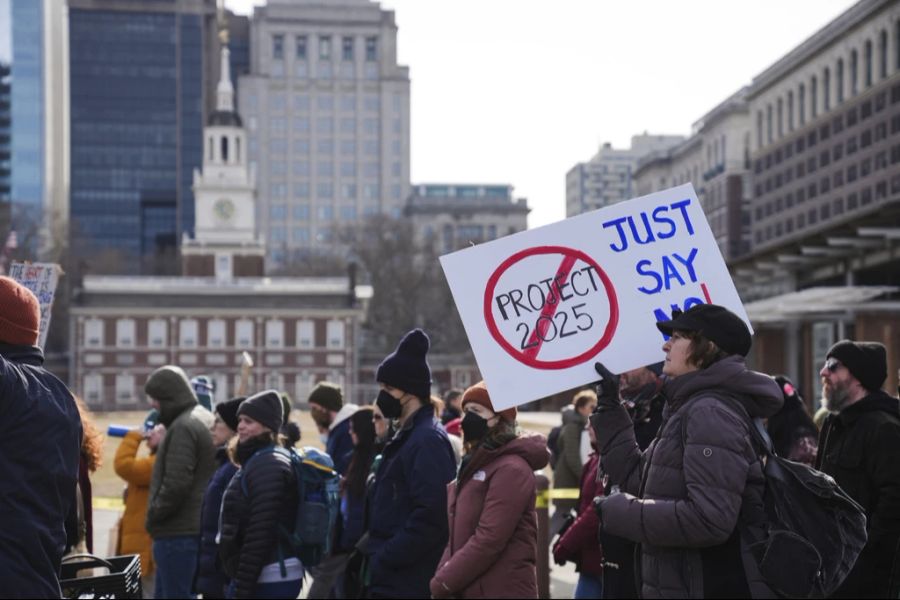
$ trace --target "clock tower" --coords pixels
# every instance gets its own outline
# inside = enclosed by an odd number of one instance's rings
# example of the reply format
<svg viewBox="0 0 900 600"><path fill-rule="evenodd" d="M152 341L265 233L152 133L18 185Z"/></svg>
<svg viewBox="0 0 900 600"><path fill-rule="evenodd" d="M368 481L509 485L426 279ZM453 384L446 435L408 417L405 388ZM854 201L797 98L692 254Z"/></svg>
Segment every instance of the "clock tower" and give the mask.
<svg viewBox="0 0 900 600"><path fill-rule="evenodd" d="M240 117L234 108L234 89L230 79L229 51L227 45L227 31L223 31L220 77L217 88L217 104L203 132L204 149L202 171L194 169L193 188L195 204L195 234L192 240L185 234L182 243L183 273L188 276L214 276L221 281L227 281L239 276L258 277L263 275L264 246L256 231L255 174L248 166L246 136Z"/></svg>

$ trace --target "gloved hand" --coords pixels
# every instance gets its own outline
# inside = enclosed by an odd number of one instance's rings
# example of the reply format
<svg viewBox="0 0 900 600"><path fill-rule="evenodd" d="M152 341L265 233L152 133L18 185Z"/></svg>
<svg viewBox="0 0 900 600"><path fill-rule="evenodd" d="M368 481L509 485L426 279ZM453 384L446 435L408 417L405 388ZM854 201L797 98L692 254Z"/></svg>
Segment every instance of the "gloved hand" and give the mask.
<svg viewBox="0 0 900 600"><path fill-rule="evenodd" d="M611 408L618 407L621 402L619 394L619 378L608 370L602 363L596 362L594 366L601 379L595 384L595 388L598 399L598 403L595 412L602 412Z"/></svg>
<svg viewBox="0 0 900 600"><path fill-rule="evenodd" d="M562 544L560 538L554 545L552 550L554 563L560 566L564 566L567 561L571 559L571 554L567 548Z"/></svg>

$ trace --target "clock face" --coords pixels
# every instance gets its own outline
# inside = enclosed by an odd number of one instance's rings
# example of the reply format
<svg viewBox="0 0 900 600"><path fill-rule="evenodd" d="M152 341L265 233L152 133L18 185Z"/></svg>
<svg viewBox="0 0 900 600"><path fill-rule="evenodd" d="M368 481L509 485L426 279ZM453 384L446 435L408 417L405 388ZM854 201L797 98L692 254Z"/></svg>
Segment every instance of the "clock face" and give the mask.
<svg viewBox="0 0 900 600"><path fill-rule="evenodd" d="M213 207L214 214L220 221L230 221L234 215L235 211L235 207L233 202L227 198L225 199L221 199L216 201Z"/></svg>

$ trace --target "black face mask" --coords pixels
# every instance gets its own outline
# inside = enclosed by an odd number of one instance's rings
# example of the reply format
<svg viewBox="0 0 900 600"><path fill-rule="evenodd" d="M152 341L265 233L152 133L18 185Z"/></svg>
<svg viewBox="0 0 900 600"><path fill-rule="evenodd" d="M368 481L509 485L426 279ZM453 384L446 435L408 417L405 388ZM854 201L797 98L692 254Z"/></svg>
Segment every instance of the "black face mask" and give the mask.
<svg viewBox="0 0 900 600"><path fill-rule="evenodd" d="M391 420L399 418L402 412L402 406L400 401L385 390L381 390L376 399L376 404L384 417Z"/></svg>
<svg viewBox="0 0 900 600"><path fill-rule="evenodd" d="M466 442L474 442L483 439L487 433L489 428L487 420L473 412L467 412L461 422L461 427Z"/></svg>

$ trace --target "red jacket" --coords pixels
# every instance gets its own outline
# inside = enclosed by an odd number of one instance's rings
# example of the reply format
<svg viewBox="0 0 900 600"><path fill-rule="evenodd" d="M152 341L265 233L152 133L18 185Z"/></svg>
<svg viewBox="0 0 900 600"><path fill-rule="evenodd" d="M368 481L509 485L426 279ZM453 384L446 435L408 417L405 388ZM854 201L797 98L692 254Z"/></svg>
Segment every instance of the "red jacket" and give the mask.
<svg viewBox="0 0 900 600"><path fill-rule="evenodd" d="M603 484L598 479L599 454L595 451L590 456L582 471L580 485L580 493L577 511L578 517L558 542L563 555L577 564L578 571L597 576L602 575L603 567L603 555L598 541L599 525L599 519L592 505L593 497L603 495Z"/></svg>
<svg viewBox="0 0 900 600"><path fill-rule="evenodd" d="M549 458L545 436L527 435L516 439L489 453L489 457L458 489L459 479L448 485L449 541L430 586L433 597L482 598L537 598L536 563L537 545L535 471L547 466Z"/></svg>

